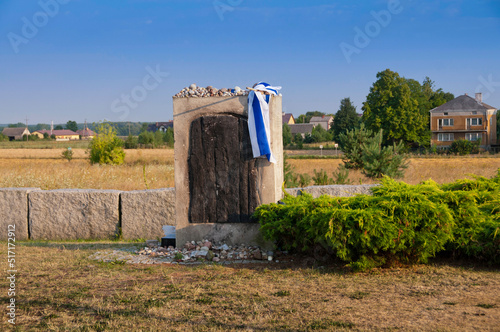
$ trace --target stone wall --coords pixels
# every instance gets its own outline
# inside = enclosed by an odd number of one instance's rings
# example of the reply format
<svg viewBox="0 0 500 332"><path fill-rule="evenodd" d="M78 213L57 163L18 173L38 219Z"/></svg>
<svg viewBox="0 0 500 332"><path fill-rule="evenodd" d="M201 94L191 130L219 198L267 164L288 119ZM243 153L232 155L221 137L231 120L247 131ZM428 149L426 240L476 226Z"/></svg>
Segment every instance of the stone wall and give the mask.
<svg viewBox="0 0 500 332"><path fill-rule="evenodd" d="M28 229L28 194L33 191L39 189L35 188L0 188L0 240L7 240L8 229L8 225L15 225L15 234L17 240L27 240L29 236Z"/></svg>
<svg viewBox="0 0 500 332"><path fill-rule="evenodd" d="M0 227L4 231L0 233L0 240L7 240L7 225L15 225L16 240L24 240L28 239L41 240L109 239L116 237L120 230L124 239L154 239L163 237L162 225L175 225L175 188L123 192L112 190L42 190L35 188L0 188ZM193 240L199 240L203 237L216 241L246 243L249 238L259 238L259 224L244 224L236 230L232 224L218 224L214 227L205 229L201 228L193 234ZM329 186L312 186L304 188L287 188L287 193L296 196L301 191L309 193L316 197L325 194L339 197L352 196L356 194L371 194L370 189L374 185L333 185Z"/></svg>
<svg viewBox="0 0 500 332"><path fill-rule="evenodd" d="M169 188L165 189L121 192L121 223L122 235L124 239L136 239L140 238L147 239L152 239L164 237L162 226L166 225L175 226L175 188Z"/></svg>

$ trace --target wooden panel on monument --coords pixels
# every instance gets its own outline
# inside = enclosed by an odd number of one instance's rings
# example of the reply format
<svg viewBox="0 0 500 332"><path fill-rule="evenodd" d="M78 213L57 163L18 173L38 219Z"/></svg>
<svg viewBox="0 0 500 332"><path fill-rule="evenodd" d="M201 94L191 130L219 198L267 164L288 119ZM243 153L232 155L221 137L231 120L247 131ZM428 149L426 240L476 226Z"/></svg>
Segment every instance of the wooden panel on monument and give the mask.
<svg viewBox="0 0 500 332"><path fill-rule="evenodd" d="M246 223L251 222L250 217L256 207L260 204L257 186L257 172L256 161L253 157L246 118L230 115L201 116L192 122L190 127L188 165L190 201L189 206L189 223Z"/></svg>

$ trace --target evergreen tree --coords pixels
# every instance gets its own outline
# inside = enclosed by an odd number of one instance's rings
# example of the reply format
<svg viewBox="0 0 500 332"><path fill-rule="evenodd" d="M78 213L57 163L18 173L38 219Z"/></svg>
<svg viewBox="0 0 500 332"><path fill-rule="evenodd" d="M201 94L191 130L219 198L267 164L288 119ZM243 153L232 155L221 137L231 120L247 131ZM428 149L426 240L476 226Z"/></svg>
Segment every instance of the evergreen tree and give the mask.
<svg viewBox="0 0 500 332"><path fill-rule="evenodd" d="M405 147L402 141L392 146L382 146L383 134L381 129L375 136L372 131L365 129L364 124L361 124L360 128L356 128L344 134L340 134L343 147L344 156L343 161L346 168L361 169L364 174L369 177L379 178L385 175L392 177L403 177L403 171L407 166L406 162L407 157L403 152Z"/></svg>
<svg viewBox="0 0 500 332"><path fill-rule="evenodd" d="M359 169L363 168L363 162L362 157L363 153L362 146L367 143L373 135L372 131L366 129L363 123L362 123L359 128L355 128L339 135L339 140L340 146L343 152L343 161L346 168L355 169Z"/></svg>
<svg viewBox="0 0 500 332"><path fill-rule="evenodd" d="M285 147L291 144L292 140L292 135L291 130L288 124L284 123L286 124L283 124L282 134L283 138L283 146Z"/></svg>
<svg viewBox="0 0 500 332"><path fill-rule="evenodd" d="M382 146L382 129L374 136L361 146L362 154L361 158L363 163L363 168L362 172L367 176L373 178L380 178L386 175L393 178L399 178L403 176L403 172L407 165L406 160L407 158L403 152L405 147L402 141L397 144L393 144L393 146Z"/></svg>
<svg viewBox="0 0 500 332"><path fill-rule="evenodd" d="M341 100L340 107L335 115L333 125L331 129L333 136L333 141L338 142L341 134L353 129L359 125L359 119L357 114L356 109L353 105L349 97L348 97Z"/></svg>

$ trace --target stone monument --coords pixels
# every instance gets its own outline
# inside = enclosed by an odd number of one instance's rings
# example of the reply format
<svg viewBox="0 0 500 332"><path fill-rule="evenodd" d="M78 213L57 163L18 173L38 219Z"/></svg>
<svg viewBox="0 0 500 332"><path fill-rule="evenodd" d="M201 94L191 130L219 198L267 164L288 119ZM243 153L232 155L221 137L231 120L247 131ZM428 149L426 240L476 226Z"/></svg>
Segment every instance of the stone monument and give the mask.
<svg viewBox="0 0 500 332"><path fill-rule="evenodd" d="M259 232L259 225L250 218L256 207L260 205L279 201L282 197L283 168L282 121L282 96L273 96L269 102L270 112L271 148L277 163L270 163L265 157L253 158L247 123L248 117L247 95L235 96L191 97L173 97L175 147L176 229L177 246L181 246L187 241L207 239L228 244L242 244L263 245Z"/></svg>

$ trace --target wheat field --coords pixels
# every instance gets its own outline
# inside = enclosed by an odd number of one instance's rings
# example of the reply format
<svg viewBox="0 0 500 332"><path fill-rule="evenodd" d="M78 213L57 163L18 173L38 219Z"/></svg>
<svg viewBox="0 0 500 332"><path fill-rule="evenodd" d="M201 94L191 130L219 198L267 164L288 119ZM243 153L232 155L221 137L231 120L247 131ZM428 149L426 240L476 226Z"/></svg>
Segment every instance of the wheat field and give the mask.
<svg viewBox="0 0 500 332"><path fill-rule="evenodd" d="M173 149L154 149L126 150L125 164L119 166L99 165L90 165L84 149L74 149L74 158L70 163L60 157L64 149L0 149L0 187L31 187L40 188L45 190L74 188L81 189L113 189L125 191L174 187L174 154ZM468 177L473 174L488 177L494 176L500 167L500 156L487 158L469 157L437 158L412 158L402 180L411 184L415 184L425 180L431 179L439 183L445 183ZM306 173L313 176L315 170L324 169L330 177L342 162L338 159L288 159L296 173ZM366 178L360 171L350 171L349 179L355 184L375 184L376 180Z"/></svg>

